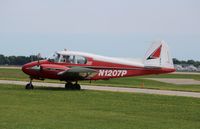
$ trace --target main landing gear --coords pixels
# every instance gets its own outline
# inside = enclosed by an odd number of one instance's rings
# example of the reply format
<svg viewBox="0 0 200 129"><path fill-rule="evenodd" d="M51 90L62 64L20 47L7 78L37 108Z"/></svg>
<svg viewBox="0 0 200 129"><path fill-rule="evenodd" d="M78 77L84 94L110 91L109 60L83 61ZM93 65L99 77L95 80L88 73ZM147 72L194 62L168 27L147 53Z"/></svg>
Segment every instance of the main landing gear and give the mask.
<svg viewBox="0 0 200 129"><path fill-rule="evenodd" d="M65 85L65 89L70 90L81 90L81 87L77 82L74 84L70 82L67 82Z"/></svg>
<svg viewBox="0 0 200 129"><path fill-rule="evenodd" d="M25 89L29 90L32 89L30 90L34 89L34 87L32 83L32 80L34 79L30 78L30 82L25 86Z"/></svg>
<svg viewBox="0 0 200 129"><path fill-rule="evenodd" d="M67 82L65 85L65 89L72 90L81 90L81 86L76 82L74 85L72 82ZM33 90L34 88L33 83L32 85L32 80L34 79L30 78L30 82L25 86L25 89L29 90Z"/></svg>

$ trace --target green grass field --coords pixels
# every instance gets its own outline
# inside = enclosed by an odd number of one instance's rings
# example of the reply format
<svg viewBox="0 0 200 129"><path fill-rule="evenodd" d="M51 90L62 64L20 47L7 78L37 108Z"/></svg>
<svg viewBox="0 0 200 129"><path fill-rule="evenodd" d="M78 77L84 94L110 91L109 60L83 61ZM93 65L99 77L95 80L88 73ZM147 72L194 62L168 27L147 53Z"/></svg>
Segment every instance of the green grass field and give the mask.
<svg viewBox="0 0 200 129"><path fill-rule="evenodd" d="M28 80L28 76L25 74L19 69L6 69L2 68L4 69L0 68L0 79L11 80Z"/></svg>
<svg viewBox="0 0 200 129"><path fill-rule="evenodd" d="M200 114L199 110L200 106L200 100L195 98L153 95L137 94L89 91L68 91L57 88L36 88L35 90L31 91L24 90L24 87L12 85L4 85L0 84L0 129L200 129Z"/></svg>
<svg viewBox="0 0 200 129"><path fill-rule="evenodd" d="M166 74L164 75L157 75L147 76L135 77L123 78L107 80L93 81L91 85L113 86L118 87L133 87L142 88L157 89L168 90L172 90L189 91L200 92L200 85L179 85L164 83L156 81L144 79L147 78L180 78L193 79L200 80L200 75L189 75L171 74ZM12 80L16 80L29 81L28 76L23 73L20 69L0 69L0 79ZM45 82L50 82L61 83L60 81L50 80L45 80ZM82 84L90 84L89 82L85 81L83 82L80 83Z"/></svg>

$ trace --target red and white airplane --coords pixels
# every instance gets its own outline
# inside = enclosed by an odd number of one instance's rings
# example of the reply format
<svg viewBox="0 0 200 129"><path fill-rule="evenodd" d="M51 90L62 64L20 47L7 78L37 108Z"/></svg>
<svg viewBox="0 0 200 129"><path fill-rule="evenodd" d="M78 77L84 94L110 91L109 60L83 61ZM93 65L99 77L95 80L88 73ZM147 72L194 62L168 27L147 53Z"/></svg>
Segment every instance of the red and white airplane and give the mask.
<svg viewBox="0 0 200 129"><path fill-rule="evenodd" d="M124 77L137 76L155 74L159 74L170 73L175 71L173 63L168 46L164 41L158 41L153 43L143 59L139 60L130 59L114 58L96 55L87 53L71 51L63 50L65 51L56 52L53 57L46 60L37 61L26 64L22 67L23 72L30 76L30 83L26 84L26 89L33 89L32 80L35 79L43 80L46 79L55 79L67 82L66 83L65 88L68 89L76 89L80 90L81 88L77 81L84 80L105 80L113 78L119 78Z"/></svg>

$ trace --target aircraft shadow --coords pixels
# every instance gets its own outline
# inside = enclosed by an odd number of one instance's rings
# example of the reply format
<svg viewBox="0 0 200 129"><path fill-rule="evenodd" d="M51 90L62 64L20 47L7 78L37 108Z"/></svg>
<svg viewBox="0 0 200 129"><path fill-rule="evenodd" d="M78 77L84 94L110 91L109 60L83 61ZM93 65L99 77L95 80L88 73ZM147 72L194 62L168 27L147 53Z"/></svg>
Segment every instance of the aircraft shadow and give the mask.
<svg viewBox="0 0 200 129"><path fill-rule="evenodd" d="M44 90L57 91L83 91L83 89L79 90L66 89L63 87L64 88L60 87L35 87L34 90Z"/></svg>

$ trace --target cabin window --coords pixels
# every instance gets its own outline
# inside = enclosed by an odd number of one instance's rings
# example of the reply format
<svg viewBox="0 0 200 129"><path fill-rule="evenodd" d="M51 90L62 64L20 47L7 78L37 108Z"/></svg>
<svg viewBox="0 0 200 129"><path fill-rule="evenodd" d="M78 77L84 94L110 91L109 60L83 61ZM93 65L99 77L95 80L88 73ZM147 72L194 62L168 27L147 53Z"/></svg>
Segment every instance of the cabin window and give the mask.
<svg viewBox="0 0 200 129"><path fill-rule="evenodd" d="M81 56L75 56L75 64L86 64L87 63L87 59L85 57Z"/></svg>
<svg viewBox="0 0 200 129"><path fill-rule="evenodd" d="M53 62L59 62L61 55L57 53L53 54L54 55L50 57L49 56L48 61Z"/></svg>
<svg viewBox="0 0 200 129"><path fill-rule="evenodd" d="M67 63L74 64L75 56L71 55L64 55L60 58L60 62L65 63Z"/></svg>
<svg viewBox="0 0 200 129"><path fill-rule="evenodd" d="M48 58L49 61L58 63L62 63L75 64L86 64L87 62L87 58L83 57L84 56L74 55L64 55L57 53L55 53L52 57Z"/></svg>
<svg viewBox="0 0 200 129"><path fill-rule="evenodd" d="M86 64L87 62L86 58L82 56L74 55L62 55L59 62L73 64Z"/></svg>

